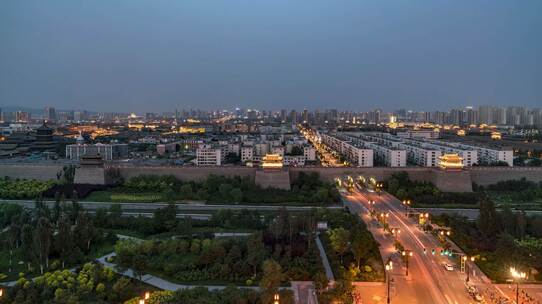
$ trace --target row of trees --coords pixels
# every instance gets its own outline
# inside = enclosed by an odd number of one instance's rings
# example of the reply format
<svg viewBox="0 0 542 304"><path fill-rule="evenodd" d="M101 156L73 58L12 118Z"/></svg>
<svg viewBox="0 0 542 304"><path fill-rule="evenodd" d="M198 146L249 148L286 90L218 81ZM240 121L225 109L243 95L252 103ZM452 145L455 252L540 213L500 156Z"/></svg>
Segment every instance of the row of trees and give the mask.
<svg viewBox="0 0 542 304"><path fill-rule="evenodd" d="M35 199L42 193L48 189L56 183L52 181L27 180L25 179L10 179L9 177L5 177L0 179L0 198L5 199Z"/></svg>
<svg viewBox="0 0 542 304"><path fill-rule="evenodd" d="M299 202L306 203L326 203L339 201L339 195L333 184L321 182L318 173L307 173L301 172L298 178L292 185L292 191L273 189L262 189L247 177L229 177L212 175L202 182L184 182L172 176L159 176L143 175L131 178L113 191L122 192L161 192L165 200L176 200L180 199L193 200L202 200L221 203L228 202L267 203Z"/></svg>
<svg viewBox="0 0 542 304"><path fill-rule="evenodd" d="M524 203L533 202L537 200L542 200L542 182L536 183L523 178L518 180L511 180L498 182L498 183L486 186L473 185L474 191L486 193L491 196L504 203L518 203L516 202Z"/></svg>
<svg viewBox="0 0 542 304"><path fill-rule="evenodd" d="M477 262L484 272L493 279L500 281L508 279L508 268L513 266L538 272L537 280L541 280L542 264L542 257L539 253L540 249L538 240L542 240L542 216L536 215L527 215L524 211L515 212L505 206L501 211L497 211L493 202L486 198L482 198L480 205L480 214L477 222L470 222L464 217L444 215L435 219L444 225L451 227L452 231L452 239L470 255L478 256ZM530 275L530 279L536 278Z"/></svg>
<svg viewBox="0 0 542 304"><path fill-rule="evenodd" d="M48 208L46 204L38 200L35 204L34 210L30 211L19 206L7 204L2 205L1 211L0 222L4 231L2 235L5 237L4 249L9 250L10 256L8 272L12 272L14 263L24 261L27 266L27 272L35 272L34 265L38 265L41 275L46 269L63 267L67 264L81 263L90 254L93 244L112 243L116 240L114 236L107 238L96 230L92 218L75 201L69 204L57 200L53 208ZM51 266L50 259L58 260Z"/></svg>
<svg viewBox="0 0 542 304"><path fill-rule="evenodd" d="M152 304L196 303L215 304L268 304L273 302L269 300L269 295L272 291L262 292L249 289L238 288L234 286L229 286L222 290L209 291L206 287L199 287L192 289L182 289L175 291L160 291L151 293L149 299L145 300L145 303ZM280 298L280 303L285 304L295 304L292 292L289 290L277 290ZM141 297L136 297L124 303L126 304L138 304Z"/></svg>
<svg viewBox="0 0 542 304"><path fill-rule="evenodd" d="M133 281L124 277L120 278L114 274L110 268L105 268L98 264L87 263L81 269L76 272L65 270L58 270L51 272L47 272L33 280L22 277L18 280L14 287L7 290L3 297L0 297L0 303L17 303L24 304L47 303L121 303L133 297L133 295L142 292L143 286L139 283Z"/></svg>
<svg viewBox="0 0 542 304"><path fill-rule="evenodd" d="M217 280L224 281L250 283L261 278L261 265L265 259L271 258L280 264L288 279L295 280L310 280L323 269L313 240L316 218L314 214L303 216L290 215L287 210L283 208L276 217L264 219L258 216L257 212L243 211L235 215L225 211L218 212L210 222L222 224L244 219L250 220L243 225L248 225L253 229L263 229L246 238L210 239L198 234L180 232L181 239L177 238L158 242L152 241L137 242L129 240L119 242L116 247L117 258L120 264L137 270L141 272L145 271L158 272L185 282ZM163 216L160 223L167 223L174 220ZM172 223L173 230L180 226ZM268 227L263 227L266 222Z"/></svg>
<svg viewBox="0 0 542 304"><path fill-rule="evenodd" d="M471 205L475 206L478 202L478 195L475 193L458 193L442 192L430 182L423 182L410 180L407 172L402 171L393 174L385 183L387 192L395 196L400 200L409 199L416 205L429 205L452 204Z"/></svg>
<svg viewBox="0 0 542 304"><path fill-rule="evenodd" d="M355 216L345 211L320 211L322 219L326 220L331 229L321 236L327 248L327 252L335 272L348 277L353 280L372 281L383 279L382 266L380 263L380 255L378 249L378 245L370 233L366 228L365 224Z"/></svg>

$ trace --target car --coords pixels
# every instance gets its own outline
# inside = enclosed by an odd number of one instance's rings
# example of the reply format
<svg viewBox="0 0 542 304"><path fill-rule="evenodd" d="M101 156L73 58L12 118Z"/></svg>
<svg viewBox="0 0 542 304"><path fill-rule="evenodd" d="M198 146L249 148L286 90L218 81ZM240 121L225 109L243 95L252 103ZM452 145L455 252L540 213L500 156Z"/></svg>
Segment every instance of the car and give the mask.
<svg viewBox="0 0 542 304"><path fill-rule="evenodd" d="M449 264L450 263L445 263L444 266L447 271L453 271L454 269L453 265Z"/></svg>

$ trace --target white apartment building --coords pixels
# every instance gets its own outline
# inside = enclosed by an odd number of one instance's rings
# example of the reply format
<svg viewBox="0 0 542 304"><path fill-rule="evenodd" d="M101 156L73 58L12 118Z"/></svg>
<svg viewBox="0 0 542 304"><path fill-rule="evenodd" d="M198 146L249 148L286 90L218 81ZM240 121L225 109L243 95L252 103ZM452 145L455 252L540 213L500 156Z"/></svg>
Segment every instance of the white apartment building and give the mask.
<svg viewBox="0 0 542 304"><path fill-rule="evenodd" d="M325 134L320 134L320 137L323 143L327 145L342 155L350 162L354 165L361 167L373 167L373 150L364 147L360 145L354 144L350 138L346 138L342 139L333 135Z"/></svg>
<svg viewBox="0 0 542 304"><path fill-rule="evenodd" d="M303 149L303 153L307 161L316 161L316 150L314 147L310 146L304 146Z"/></svg>
<svg viewBox="0 0 542 304"><path fill-rule="evenodd" d="M456 147L460 149L471 149L474 151L476 151L477 163L487 164L491 164L497 162L506 162L511 168L513 165L513 148L502 148L481 146L470 144L459 143L451 142L446 144Z"/></svg>
<svg viewBox="0 0 542 304"><path fill-rule="evenodd" d="M268 154L270 150L270 146L269 143L256 143L253 145L254 149L254 154L261 156L264 155Z"/></svg>
<svg viewBox="0 0 542 304"><path fill-rule="evenodd" d="M478 163L478 152L471 147L459 147L449 144L445 142L433 140L424 140L404 139L404 142L410 144L419 144L426 148L434 150L440 150L442 154L458 154L463 160L463 164L466 168L474 165Z"/></svg>
<svg viewBox="0 0 542 304"><path fill-rule="evenodd" d="M252 146L244 146L242 147L241 148L241 160L243 163L248 161L252 161L254 157L254 147Z"/></svg>
<svg viewBox="0 0 542 304"><path fill-rule="evenodd" d="M366 145L369 148L374 149L375 157L381 160L386 166L393 167L406 167L407 163L407 154L406 150L393 147L371 142L367 142Z"/></svg>
<svg viewBox="0 0 542 304"><path fill-rule="evenodd" d="M82 156L89 155L100 155L104 161L109 161L115 159L124 157L128 155L128 145L124 144L103 144L100 143L96 144L74 144L66 146L66 159L79 160Z"/></svg>
<svg viewBox="0 0 542 304"><path fill-rule="evenodd" d="M222 147L216 147L206 144L202 144L204 145L200 145L196 151L196 164L199 166L220 166L224 162L225 156L225 149Z"/></svg>
<svg viewBox="0 0 542 304"><path fill-rule="evenodd" d="M283 158L283 165L286 166L304 166L306 161L306 160L305 156L300 155L294 156L289 155L285 155Z"/></svg>
<svg viewBox="0 0 542 304"><path fill-rule="evenodd" d="M285 149L284 146L275 146L271 147L271 154L277 154L283 157L285 153Z"/></svg>

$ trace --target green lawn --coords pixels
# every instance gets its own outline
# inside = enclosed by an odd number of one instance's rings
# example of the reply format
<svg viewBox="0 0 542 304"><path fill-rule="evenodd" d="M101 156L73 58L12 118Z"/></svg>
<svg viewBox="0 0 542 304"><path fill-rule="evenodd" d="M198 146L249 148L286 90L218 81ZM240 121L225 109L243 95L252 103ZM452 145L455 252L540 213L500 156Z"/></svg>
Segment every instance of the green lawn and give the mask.
<svg viewBox="0 0 542 304"><path fill-rule="evenodd" d="M104 202L137 202L146 203L159 202L164 201L163 195L159 193L118 193L110 191L94 191L88 196L83 201Z"/></svg>
<svg viewBox="0 0 542 304"><path fill-rule="evenodd" d="M542 210L542 198L535 198L531 200L527 201L518 200L513 196L517 196L517 194L509 193L504 193L488 192L489 196L495 203L498 208L504 205L508 205L511 208L529 210Z"/></svg>

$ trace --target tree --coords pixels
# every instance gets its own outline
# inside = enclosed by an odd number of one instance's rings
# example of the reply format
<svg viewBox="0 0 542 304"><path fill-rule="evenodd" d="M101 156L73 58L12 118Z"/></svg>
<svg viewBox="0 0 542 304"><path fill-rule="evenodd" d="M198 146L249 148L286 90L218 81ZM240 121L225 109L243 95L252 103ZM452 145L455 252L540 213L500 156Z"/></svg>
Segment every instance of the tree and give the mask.
<svg viewBox="0 0 542 304"><path fill-rule="evenodd" d="M338 228L330 231L330 236L329 234L331 245L334 251L338 253L340 257L341 265L343 262L343 255L347 252L349 247L350 233L346 229L342 228Z"/></svg>
<svg viewBox="0 0 542 304"><path fill-rule="evenodd" d="M155 225L158 229L170 231L174 229L177 225L177 220L176 216L177 212L177 207L174 203L170 202L166 207L155 210L153 220Z"/></svg>
<svg viewBox="0 0 542 304"><path fill-rule="evenodd" d="M325 273L321 272L317 272L319 273L316 273L313 279L315 288L318 293L318 294L322 294L322 292L326 290L328 286L329 282L327 277Z"/></svg>
<svg viewBox="0 0 542 304"><path fill-rule="evenodd" d="M352 254L353 254L357 264L357 268L359 269L360 268L361 260L366 257L369 253L371 249L371 247L369 242L370 241L365 238L364 239L364 234L357 234L354 238L352 242L351 247Z"/></svg>
<svg viewBox="0 0 542 304"><path fill-rule="evenodd" d="M235 188L230 191L230 195L232 199L232 201L238 203L242 201L243 195L242 191L238 188Z"/></svg>
<svg viewBox="0 0 542 304"><path fill-rule="evenodd" d="M66 260L69 258L73 250L73 240L71 228L71 223L69 219L65 216L61 216L58 222L58 232L55 236L55 245L56 249L59 253L62 261L62 268L64 268Z"/></svg>
<svg viewBox="0 0 542 304"><path fill-rule="evenodd" d="M525 237L526 223L526 217L525 212L523 209L522 211L517 213L516 216L516 227L515 236L521 240L522 239Z"/></svg>
<svg viewBox="0 0 542 304"><path fill-rule="evenodd" d="M64 182L67 184L73 184L75 175L75 166L71 165L68 165L63 167L63 172Z"/></svg>
<svg viewBox="0 0 542 304"><path fill-rule="evenodd" d="M14 220L11 224L7 233L7 239L9 250L10 255L9 260L9 272L13 271L12 270L12 261L13 251L17 246L18 248L18 242L20 235L20 227Z"/></svg>
<svg viewBox="0 0 542 304"><path fill-rule="evenodd" d="M272 303L271 298L272 300L273 295L277 293L281 283L284 277L280 264L270 258L264 262L262 267L263 271L263 274L260 282L260 286L263 290L262 297L262 303Z"/></svg>
<svg viewBox="0 0 542 304"><path fill-rule="evenodd" d="M42 275L44 266L48 268L49 262L49 256L51 244L52 236L52 229L49 220L43 217L41 217L38 221L33 237L35 254L40 265L40 271Z"/></svg>
<svg viewBox="0 0 542 304"><path fill-rule="evenodd" d="M498 220L494 204L491 200L486 197L483 197L480 202L480 211L478 220L478 224L480 231L484 237L488 240L494 240L498 231Z"/></svg>
<svg viewBox="0 0 542 304"><path fill-rule="evenodd" d="M27 269L30 270L31 261L34 259L34 250L33 235L33 231L32 227L28 224L26 224L22 227L21 234L22 246L24 257L27 263Z"/></svg>
<svg viewBox="0 0 542 304"><path fill-rule="evenodd" d="M262 233L253 233L247 241L247 246L248 250L247 257L247 262L253 269L254 279L257 274L257 267L261 264L265 257L266 251L263 242Z"/></svg>
<svg viewBox="0 0 542 304"><path fill-rule="evenodd" d="M96 230L92 221L92 220L86 212L82 214L81 212L74 229L74 236L76 240L77 240L79 244L79 248L83 251L88 253L90 250L90 246L92 241L96 235Z"/></svg>
<svg viewBox="0 0 542 304"><path fill-rule="evenodd" d="M193 196L193 190L191 184L185 184L181 186L180 191L181 197L184 199L191 199Z"/></svg>

